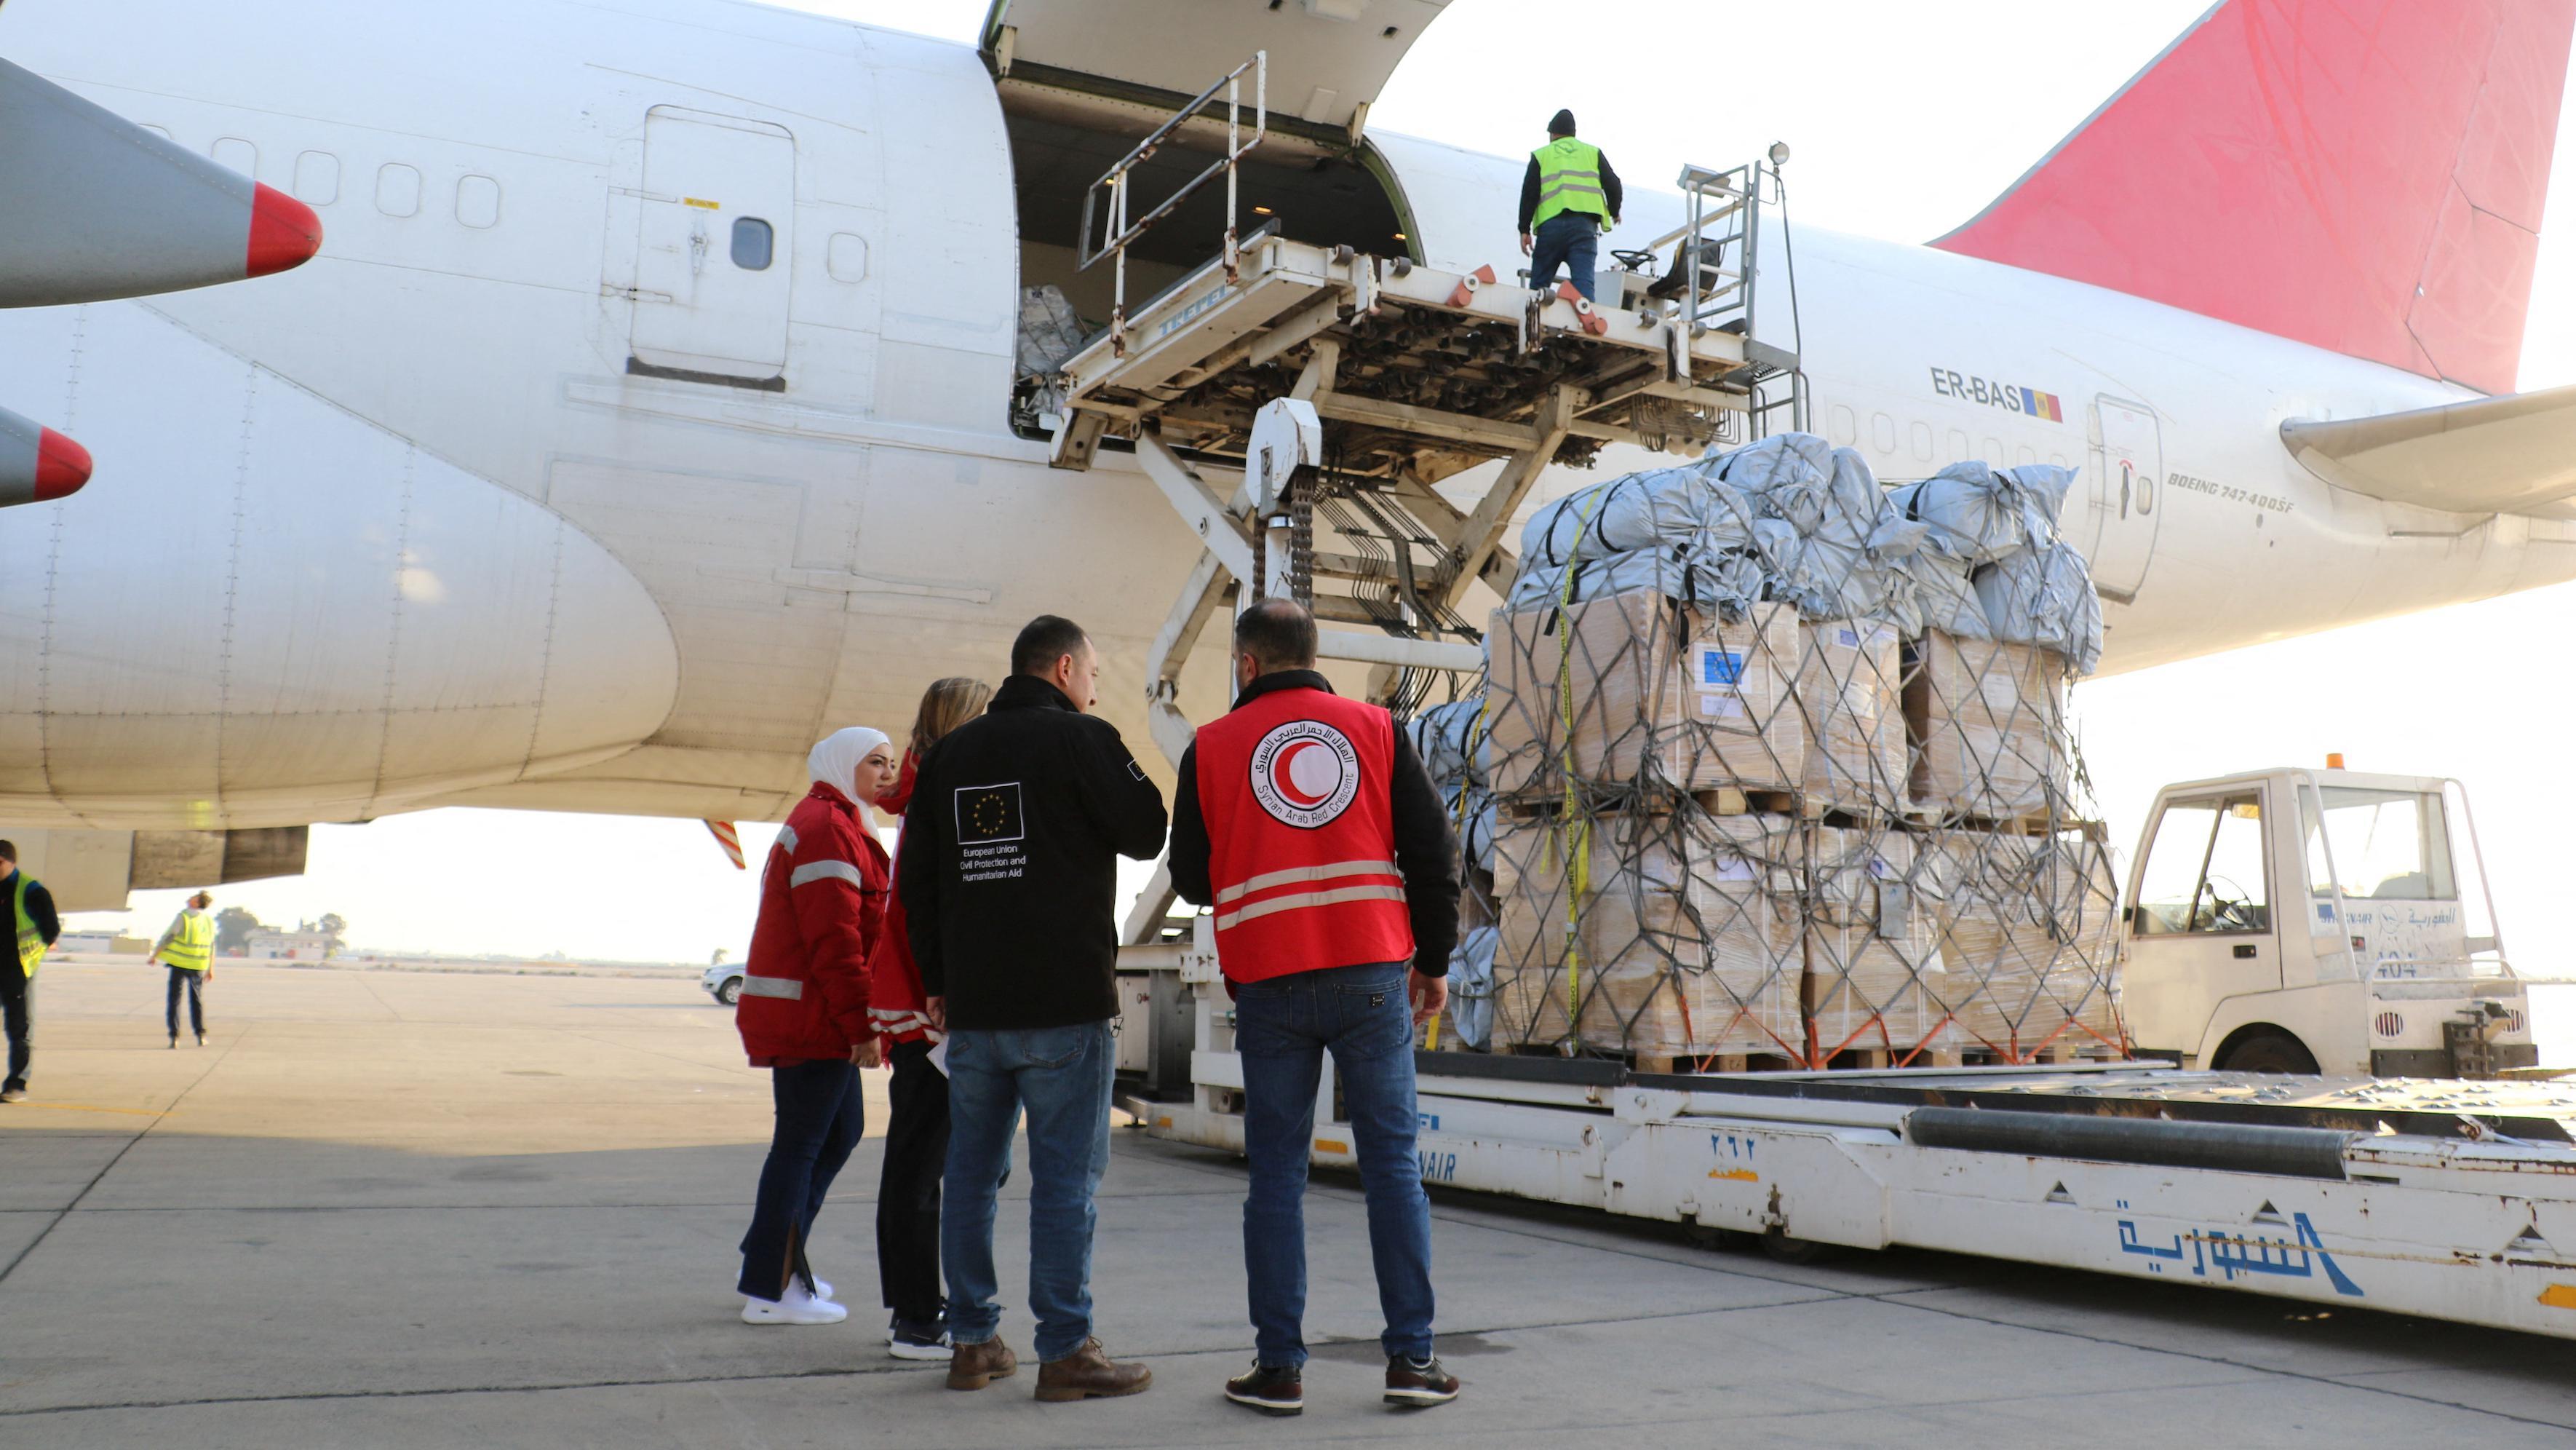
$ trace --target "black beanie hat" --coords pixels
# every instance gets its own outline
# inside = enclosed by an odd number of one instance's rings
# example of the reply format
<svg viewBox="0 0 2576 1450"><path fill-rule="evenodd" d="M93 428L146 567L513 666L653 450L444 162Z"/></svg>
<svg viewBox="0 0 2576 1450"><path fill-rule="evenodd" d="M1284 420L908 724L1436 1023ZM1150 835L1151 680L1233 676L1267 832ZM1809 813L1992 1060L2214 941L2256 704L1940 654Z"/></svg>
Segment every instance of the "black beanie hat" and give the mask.
<svg viewBox="0 0 2576 1450"><path fill-rule="evenodd" d="M1551 120L1548 126L1548 133L1552 136L1573 136L1577 134L1577 127L1570 109L1560 109Z"/></svg>

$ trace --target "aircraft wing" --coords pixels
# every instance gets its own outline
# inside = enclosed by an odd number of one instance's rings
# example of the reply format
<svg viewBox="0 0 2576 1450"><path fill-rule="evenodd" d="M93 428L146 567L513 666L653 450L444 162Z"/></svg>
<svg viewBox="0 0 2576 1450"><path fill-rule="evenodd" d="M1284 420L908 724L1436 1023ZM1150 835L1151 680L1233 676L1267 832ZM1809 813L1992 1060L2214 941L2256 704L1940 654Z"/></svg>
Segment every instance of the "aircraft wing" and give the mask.
<svg viewBox="0 0 2576 1450"><path fill-rule="evenodd" d="M2576 386L2540 392L2485 398L2401 413L2348 420L2291 420L2280 427L2284 444L2302 464L2330 482L2382 500L2465 514L2520 513L2548 517L2569 517L2561 502L2576 495Z"/></svg>

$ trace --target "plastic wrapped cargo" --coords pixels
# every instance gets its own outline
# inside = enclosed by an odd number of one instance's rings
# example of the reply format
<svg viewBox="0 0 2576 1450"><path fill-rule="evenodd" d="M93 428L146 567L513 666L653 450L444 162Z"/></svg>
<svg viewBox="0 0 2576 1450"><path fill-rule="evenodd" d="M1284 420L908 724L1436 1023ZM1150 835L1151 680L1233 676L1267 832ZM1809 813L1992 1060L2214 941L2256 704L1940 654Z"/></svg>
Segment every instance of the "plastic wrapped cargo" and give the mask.
<svg viewBox="0 0 2576 1450"><path fill-rule="evenodd" d="M1488 687L1487 747L1492 785L1500 796L1592 794L1633 784L1689 791L1727 786L1795 790L1803 767L1801 727L1789 691L1800 652L1795 611L1780 605L1758 605L1739 622L1676 606L1657 592L1632 592L1556 610L1494 615L1489 636L1496 644Z"/></svg>

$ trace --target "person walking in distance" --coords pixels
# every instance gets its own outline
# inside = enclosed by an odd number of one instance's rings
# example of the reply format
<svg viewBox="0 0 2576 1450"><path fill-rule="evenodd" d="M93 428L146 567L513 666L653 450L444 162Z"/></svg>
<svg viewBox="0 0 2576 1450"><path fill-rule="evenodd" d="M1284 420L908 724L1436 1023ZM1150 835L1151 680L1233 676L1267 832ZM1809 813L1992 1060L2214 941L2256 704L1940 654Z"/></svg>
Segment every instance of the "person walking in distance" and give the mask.
<svg viewBox="0 0 2576 1450"><path fill-rule="evenodd" d="M12 841L0 840L0 891L10 900L14 931L14 954L0 965L0 1026L4 1026L7 1043L6 1078L0 1081L0 1104L24 1100L32 1058L32 982L44 957L61 933L59 917L49 891L19 868L17 848Z"/></svg>
<svg viewBox="0 0 2576 1450"><path fill-rule="evenodd" d="M1454 1400L1461 1385L1434 1357L1429 1210L1415 1155L1417 1121L1412 1029L1446 1004L1445 974L1457 937L1458 853L1443 804L1405 734L1382 707L1341 699L1314 666L1318 640L1313 617L1292 599L1259 600L1235 622L1236 705L1199 731L1181 763L1168 868L1181 898L1214 909L1219 959L1235 1008L1250 1179L1243 1220L1249 1303L1257 1350L1252 1369L1226 1383L1226 1398L1277 1415L1302 1411L1302 1318L1307 1288L1302 1212L1322 1056L1331 1052L1357 1149L1382 1312L1386 1401L1416 1408Z"/></svg>
<svg viewBox="0 0 2576 1450"><path fill-rule="evenodd" d="M179 1006L184 991L195 1041L201 1047L205 1045L203 988L211 979L215 928L208 911L214 898L202 891L190 897L162 935L148 961L157 961L169 967L165 1014L170 1049L176 1050L179 1040Z"/></svg>
<svg viewBox="0 0 2576 1450"><path fill-rule="evenodd" d="M1014 1124L1026 1108L1031 1183L1029 1301L1036 1318L1037 1398L1047 1402L1139 1393L1152 1382L1147 1366L1112 1362L1093 1334L1089 1280L1097 1185L1108 1162L1108 1110L1115 1063L1116 857L1147 859L1159 852L1167 824L1162 798L1109 723L1087 713L1097 700L1097 653L1079 625L1043 615L1022 629L1012 649L1012 671L984 713L943 738L921 765L899 865L899 885L931 1022L947 1031L951 1126L940 1234L954 1347L946 1384L973 1391L1014 1372L1018 1361L1001 1339L992 1241L997 1194L1008 1168Z"/></svg>
<svg viewBox="0 0 2576 1450"><path fill-rule="evenodd" d="M929 1020L919 972L910 952L905 911L898 896L890 904L884 929L873 950L869 972L871 1025L884 1041L891 1074L889 1115L878 1197L876 1232L882 1297L891 1315L887 1344L894 1358L921 1360L951 1358L939 1257L941 1189L950 1130L947 1076L933 1053L945 1034ZM878 805L901 816L907 812L921 761L941 738L982 711L994 692L987 683L968 677L950 677L934 682L922 697L898 778L879 799Z"/></svg>
<svg viewBox="0 0 2576 1450"><path fill-rule="evenodd" d="M864 809L896 775L896 755L886 735L873 729L852 726L826 737L809 752L811 788L780 830L764 867L761 901L737 1008L737 1025L751 1065L771 1069L775 1110L773 1141L760 1175L752 1223L741 1243L742 1320L759 1325L837 1324L848 1315L806 1260L811 1229L833 1182L863 1134L863 1107L857 1070L878 1064L880 1049L868 1017L867 962L882 925L889 893L889 857L871 829Z"/></svg>

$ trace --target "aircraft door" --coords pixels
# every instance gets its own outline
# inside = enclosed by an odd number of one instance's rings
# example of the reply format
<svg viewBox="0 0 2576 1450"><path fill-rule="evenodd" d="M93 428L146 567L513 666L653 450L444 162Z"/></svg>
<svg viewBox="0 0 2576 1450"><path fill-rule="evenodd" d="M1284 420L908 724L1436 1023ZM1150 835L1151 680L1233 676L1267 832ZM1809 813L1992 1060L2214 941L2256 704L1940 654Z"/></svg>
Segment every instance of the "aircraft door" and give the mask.
<svg viewBox="0 0 2576 1450"><path fill-rule="evenodd" d="M2160 424L2152 407L2103 395L2095 401L2092 489L2093 532L2087 554L2098 593L2121 604L2134 601L2152 556L2162 504Z"/></svg>
<svg viewBox="0 0 2576 1450"><path fill-rule="evenodd" d="M632 371L666 371L783 389L789 317L795 190L795 145L792 134L773 124L658 106L648 114L631 339Z"/></svg>

